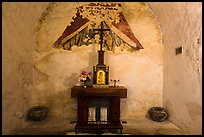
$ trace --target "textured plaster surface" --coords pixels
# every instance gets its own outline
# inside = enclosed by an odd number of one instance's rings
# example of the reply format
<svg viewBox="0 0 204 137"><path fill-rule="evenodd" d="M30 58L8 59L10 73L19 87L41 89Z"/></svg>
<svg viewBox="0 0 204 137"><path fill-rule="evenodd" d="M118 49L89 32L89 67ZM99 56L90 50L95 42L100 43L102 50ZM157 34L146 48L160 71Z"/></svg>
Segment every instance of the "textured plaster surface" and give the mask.
<svg viewBox="0 0 204 137"><path fill-rule="evenodd" d="M14 128L28 128L37 129L41 127L46 130L62 130L73 129L73 125L68 124L71 120L76 120L76 100L70 98L70 88L75 85L79 84L78 80L80 71L85 69L92 72L92 66L97 64L97 45L79 48L75 47L72 51L65 51L52 48L53 43L61 34L65 28L71 21L72 16L75 15L75 7L79 5L76 3L4 3L2 5L2 61L2 120L2 130L3 134L9 134ZM170 120L175 124L190 134L201 134L201 74L201 42L201 3L165 3L148 3L155 13L152 14L150 8L143 3L125 3L121 6L124 7L123 13L131 28L134 34L145 48L137 52L120 52L120 49L114 53L112 52L105 52L105 63L110 66L110 78L115 79L120 79L120 85L128 87L128 98L121 101L121 119L127 121L131 117L137 118L142 117L146 114L147 109L151 106L162 104L162 96L164 105L170 112ZM42 104L47 105L51 110L46 120L42 122L36 123L27 121L25 117L27 110L32 106ZM183 46L184 53L175 57L175 48L178 46ZM161 26L163 34L163 42L164 46L161 45L161 36L158 23L155 19L154 15L156 15ZM164 49L164 70L163 67L163 47ZM164 128L161 132L168 132ZM152 126L152 123L148 123Z"/></svg>
<svg viewBox="0 0 204 137"><path fill-rule="evenodd" d="M44 104L50 107L50 116L55 117L63 117L72 120L76 120L77 109L76 111L76 99L70 98L71 87L75 85L79 85L79 75L82 70L92 71L92 67L97 64L97 50L99 50L99 45L95 44L87 46L77 47L76 46L72 47L72 51L67 51L60 49L53 48L53 44L72 20L72 18L76 13L76 7L79 4L71 2L72 3L54 3L50 5L51 10L39 24L35 34L36 51L34 61L34 88L31 101L33 105L40 104ZM105 51L105 64L110 67L110 79L119 79L120 81L119 85L127 87L128 91L128 99L122 99L121 106L121 118L126 119L129 117L144 117L151 106L161 105L163 78L163 47L161 44L161 36L158 23L147 4L141 3L122 3L122 11L133 32L144 47L142 50L135 52L121 51L120 47L117 48L114 53L110 51Z"/></svg>
<svg viewBox="0 0 204 137"><path fill-rule="evenodd" d="M157 16L161 25L162 30L163 34L164 56L164 69L163 104L169 111L171 115L170 118L171 121L182 129L189 134L202 134L202 86L201 82L202 70L201 66L202 64L202 37L201 33L202 27L201 20L202 22L202 3L197 2L185 3L187 2L175 3L165 3L149 3L153 10ZM183 53L175 56L175 48L180 47L181 45L183 48Z"/></svg>
<svg viewBox="0 0 204 137"><path fill-rule="evenodd" d="M3 2L2 5L2 113L2 130L3 134L7 134L13 129L17 127L23 127L24 125L25 114L29 107L33 88L33 74L32 76L33 66L34 42L33 39L35 26L36 28L37 21L42 13L44 8L47 6L47 3L16 3L8 2L10 3Z"/></svg>
<svg viewBox="0 0 204 137"><path fill-rule="evenodd" d="M79 5L75 3L3 3L3 15L2 19L3 32L3 66L2 70L3 76L3 98L3 134L8 134L14 129L19 127L23 128L29 127L33 124L26 120L26 114L29 108L36 105L44 105L48 106L50 111L47 118L63 118L69 121L76 120L77 105L75 99L70 98L70 88L75 85L79 85L79 73L84 69L92 71L92 66L97 64L97 55L98 45L76 47L71 51L58 50L52 47L54 42L61 34L65 28L71 21L73 15L75 15L75 7ZM131 5L124 2L124 14L133 32L143 45L144 49L139 52L123 52L119 49L115 52L105 52L105 63L110 66L110 79L121 79L119 84L128 87L128 98L123 100L121 104L121 118L126 119L129 117L144 117L148 108L154 105L161 105L161 98L163 78L162 67L162 54L163 50L160 40L160 33L157 22L147 5L135 3L132 4L143 10L142 12L132 12L129 15L125 8ZM136 13L150 15L140 18L140 22L136 19L132 20L132 14L140 16ZM51 125L45 122L45 127L50 127ZM155 35L149 35L150 32ZM145 25L146 29L142 30Z"/></svg>

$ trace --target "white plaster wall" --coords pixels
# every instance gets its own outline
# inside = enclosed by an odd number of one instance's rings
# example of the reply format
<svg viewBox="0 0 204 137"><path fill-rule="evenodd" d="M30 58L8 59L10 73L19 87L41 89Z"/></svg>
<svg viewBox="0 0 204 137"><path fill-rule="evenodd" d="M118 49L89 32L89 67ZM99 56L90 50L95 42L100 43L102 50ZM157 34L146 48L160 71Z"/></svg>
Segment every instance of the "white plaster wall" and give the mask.
<svg viewBox="0 0 204 137"><path fill-rule="evenodd" d="M202 21L202 3L198 2L181 2L171 3L149 3L155 13L158 17L162 30L163 34L164 56L164 68L163 105L170 111L170 120L176 125L185 131L190 134L202 134L202 94L202 86L201 82L202 70L201 66L202 62L202 40L201 42L202 37L201 33L202 27L201 23ZM175 48L180 47L181 45L183 48L183 54L175 56Z"/></svg>
<svg viewBox="0 0 204 137"><path fill-rule="evenodd" d="M3 2L2 5L2 134L8 134L15 128L24 126L25 114L30 104L31 95L32 89L32 81L33 77L32 73L33 67L34 41L34 33L34 29L41 14L43 10L48 3L22 3L20 2L16 3L8 2L10 3Z"/></svg>
<svg viewBox="0 0 204 137"><path fill-rule="evenodd" d="M50 107L50 117L63 117L72 120L76 120L76 99L70 98L70 88L75 85L79 85L79 76L81 71L85 69L92 72L92 67L97 64L97 55L98 45L77 47L73 47L72 51L66 51L62 49L55 49L52 47L57 38L62 34L64 30L70 23L72 18L76 13L75 7L79 4L71 2L69 3L54 3L48 15L43 18L42 23L39 23L37 28L35 40L37 53L35 53L34 66L34 89L32 93L32 105L40 104L44 104ZM116 50L116 53L110 52L105 52L105 64L110 66L110 79L121 79L119 84L128 88L128 99L122 99L121 108L121 119L134 118L138 118L145 117L148 109L152 106L161 105L163 80L163 47L161 44L161 38L159 25L150 8L144 3L122 3L123 13L133 32L144 47L142 50L135 52L131 52Z"/></svg>

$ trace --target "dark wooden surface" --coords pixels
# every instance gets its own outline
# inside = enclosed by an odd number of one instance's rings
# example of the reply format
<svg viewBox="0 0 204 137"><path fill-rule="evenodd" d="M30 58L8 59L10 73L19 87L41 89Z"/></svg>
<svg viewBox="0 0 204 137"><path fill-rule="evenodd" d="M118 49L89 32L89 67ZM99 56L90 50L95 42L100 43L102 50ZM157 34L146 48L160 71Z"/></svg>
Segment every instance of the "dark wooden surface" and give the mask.
<svg viewBox="0 0 204 137"><path fill-rule="evenodd" d="M122 130L123 128L120 121L120 98L127 98L127 90L126 88L122 86L116 87L87 87L85 88L81 86L75 86L71 88L71 97L73 98L77 98L77 123L75 126L75 131L82 129L94 129L98 130L105 129L120 129L122 134ZM89 124L88 121L88 113L89 101L96 100L101 100L99 99L103 98L107 99L109 103L108 108L108 113L107 117L108 121L107 120L108 124Z"/></svg>
<svg viewBox="0 0 204 137"><path fill-rule="evenodd" d="M120 96L120 98L127 98L127 88L123 87L124 86L114 87L102 87L98 88L94 87L87 87L85 88L81 86L75 86L71 88L71 97L73 98L77 98L79 96Z"/></svg>
<svg viewBox="0 0 204 137"><path fill-rule="evenodd" d="M107 129L109 128L114 129L123 129L123 127L121 123L117 124L119 123L115 124L76 124L76 128L81 129L85 129L89 128L88 129L95 128L98 127L96 128Z"/></svg>

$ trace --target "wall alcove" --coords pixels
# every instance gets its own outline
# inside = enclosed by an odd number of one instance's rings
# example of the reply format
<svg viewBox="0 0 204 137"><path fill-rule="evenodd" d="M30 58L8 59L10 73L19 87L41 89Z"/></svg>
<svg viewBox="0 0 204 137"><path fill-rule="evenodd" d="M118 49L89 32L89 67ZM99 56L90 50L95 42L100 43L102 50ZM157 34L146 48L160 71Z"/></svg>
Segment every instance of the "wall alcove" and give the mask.
<svg viewBox="0 0 204 137"><path fill-rule="evenodd" d="M70 88L75 85L79 84L78 79L81 71L84 70L92 71L92 67L97 63L97 56L98 44L83 45L79 47L73 45L72 50L65 50L62 48L56 48L52 46L62 34L68 25L69 27L77 12L76 7L87 4L88 3L79 3L72 2L68 3L51 3L42 16L37 26L35 39L36 43L36 52L34 60L34 85L35 89L33 92L33 103L40 103L40 101L47 99L45 102L41 102L47 104L52 104L52 108L51 113L55 116L69 117L71 119L76 119L76 110L72 107L67 106L74 106L76 100L70 98ZM126 3L118 3L122 5L120 9L124 16L132 32L144 48L142 49L134 51L123 49L123 46L116 47L115 51L106 51L105 56L105 64L110 65L110 79L119 79L120 81L119 85L122 85L128 88L128 93L129 95L127 100L122 100L121 107L125 111L121 113L121 118L125 119L128 117L144 117L150 106L157 105L161 105L161 101L163 77L163 47L161 43L161 34L158 22L152 11L146 3Z"/></svg>

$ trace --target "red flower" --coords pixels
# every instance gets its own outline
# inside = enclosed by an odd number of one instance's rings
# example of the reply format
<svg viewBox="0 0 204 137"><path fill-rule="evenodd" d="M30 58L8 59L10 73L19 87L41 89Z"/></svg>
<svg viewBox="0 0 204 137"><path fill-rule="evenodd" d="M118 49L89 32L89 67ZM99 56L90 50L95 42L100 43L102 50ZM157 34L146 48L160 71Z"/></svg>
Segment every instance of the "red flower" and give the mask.
<svg viewBox="0 0 204 137"><path fill-rule="evenodd" d="M91 76L91 72L82 71L81 73L80 80L82 82L90 81L91 77L90 74Z"/></svg>

